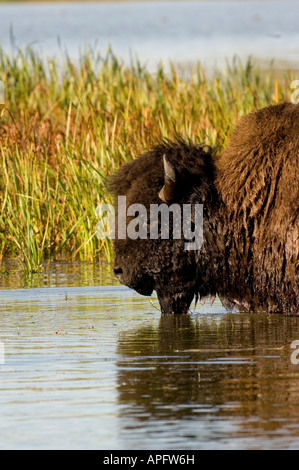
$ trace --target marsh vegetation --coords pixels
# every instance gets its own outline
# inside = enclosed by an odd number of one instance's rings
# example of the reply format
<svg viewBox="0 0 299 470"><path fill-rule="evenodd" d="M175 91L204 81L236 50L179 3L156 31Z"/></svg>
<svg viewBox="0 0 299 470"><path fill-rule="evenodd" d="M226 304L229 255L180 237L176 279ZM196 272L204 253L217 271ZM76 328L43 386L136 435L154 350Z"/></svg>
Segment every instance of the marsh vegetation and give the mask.
<svg viewBox="0 0 299 470"><path fill-rule="evenodd" d="M96 209L100 203L112 201L107 189L106 178L119 167L162 138L177 134L217 147L219 151L226 145L234 126L241 116L257 108L289 99L292 92L290 85L295 77L291 71L277 78L275 71L262 72L250 59L245 65L236 58L223 73L206 74L199 63L186 73L172 63L166 72L165 66L159 65L155 73L150 73L137 59L128 66L117 59L109 48L105 56L87 50L77 62L65 56L64 60L43 57L31 47L8 54L0 49L0 77L4 84L5 102L0 108L0 156L1 160L0 199L0 258L12 257L19 260L23 269L28 272L36 272L49 260L71 260L92 261L102 259L111 260L112 246L109 240L101 241L94 235L97 222Z"/></svg>

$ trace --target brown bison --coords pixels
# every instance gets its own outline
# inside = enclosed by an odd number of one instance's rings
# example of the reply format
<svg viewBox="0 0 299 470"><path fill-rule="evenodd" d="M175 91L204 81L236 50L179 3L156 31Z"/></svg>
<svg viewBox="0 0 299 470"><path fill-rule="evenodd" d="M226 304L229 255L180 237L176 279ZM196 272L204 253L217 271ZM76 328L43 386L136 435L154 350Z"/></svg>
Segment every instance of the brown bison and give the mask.
<svg viewBox="0 0 299 470"><path fill-rule="evenodd" d="M118 220L128 225L133 222L134 208L145 207L149 215L151 207L169 207L169 237L162 236L161 216L159 219L155 237L150 237L149 218L142 220L146 236L119 236L116 229L114 244L115 252L115 274L122 283L134 289L141 294L149 296L155 290L163 313L187 313L193 299L218 295L225 306L243 311L281 313L288 315L299 315L299 203L299 105L283 103L259 110L244 117L233 133L231 141L222 154L218 156L208 147L197 145L179 138L173 142L164 141L136 159L125 165L113 176L111 183ZM174 208L191 207L191 231L186 232L196 237L195 207L201 204L203 208L203 241L198 249L186 249L186 236L173 237L174 226L180 217L183 224L183 211L175 212ZM118 196L125 196L126 205L120 210L117 206Z"/></svg>

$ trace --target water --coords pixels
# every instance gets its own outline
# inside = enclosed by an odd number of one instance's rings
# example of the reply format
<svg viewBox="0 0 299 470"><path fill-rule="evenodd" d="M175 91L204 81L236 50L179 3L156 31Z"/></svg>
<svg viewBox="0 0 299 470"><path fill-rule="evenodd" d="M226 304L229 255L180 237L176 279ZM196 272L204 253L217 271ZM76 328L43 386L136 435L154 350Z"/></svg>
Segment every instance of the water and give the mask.
<svg viewBox="0 0 299 470"><path fill-rule="evenodd" d="M155 70L157 63L161 61L167 64L169 60L186 66L200 60L207 68L222 67L236 55L245 61L250 55L267 67L273 58L277 68L290 68L298 69L299 59L299 3L294 1L257 2L253 1L198 1L163 2L159 2L61 3L0 4L0 42L6 50L10 50L12 29L16 47L29 44L40 50L45 55L54 55L58 57L66 49L71 57L78 57L79 52L84 50L84 44L89 46L91 50L105 55L110 44L115 54L127 63L137 55L143 64L150 70Z"/></svg>
<svg viewBox="0 0 299 470"><path fill-rule="evenodd" d="M193 306L190 316L161 316L154 296L152 302L115 282L108 269L99 276L99 269L80 264L54 266L33 280L34 287L23 287L31 284L14 274L15 284L7 280L6 287L0 290L0 305L1 317L0 340L4 345L5 363L0 366L0 449L264 449L299 449L299 366L291 362L291 343L299 338L299 319L273 315L252 315L227 313L217 300L213 305ZM2 286L9 277L5 272L1 274Z"/></svg>

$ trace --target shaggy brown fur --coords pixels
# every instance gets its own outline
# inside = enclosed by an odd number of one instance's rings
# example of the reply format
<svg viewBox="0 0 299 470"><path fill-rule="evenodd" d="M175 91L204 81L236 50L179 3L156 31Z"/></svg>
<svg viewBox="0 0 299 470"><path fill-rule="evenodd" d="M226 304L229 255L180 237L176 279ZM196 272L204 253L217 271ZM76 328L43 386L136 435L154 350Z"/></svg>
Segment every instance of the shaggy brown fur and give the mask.
<svg viewBox="0 0 299 470"><path fill-rule="evenodd" d="M222 295L240 303L245 310L265 310L269 312L283 312L287 314L299 314L299 127L299 105L284 103L260 110L244 117L236 129L228 147L219 158L215 160L216 172L216 186L225 206L225 249L223 277L219 291Z"/></svg>
<svg viewBox="0 0 299 470"><path fill-rule="evenodd" d="M215 156L210 148L195 145L179 139L175 142L164 142L142 156L122 167L112 180L111 188L115 196L126 195L128 204L140 203L149 208L150 204L162 204L159 195L164 182L163 155L167 157L176 174L174 201L181 205L187 203L204 203L204 244L197 252L184 250L184 240L129 240L115 240L115 273L122 282L142 294L149 295L156 289L162 312L179 313L187 311L194 297L218 294L225 305L236 306L241 310L279 312L289 315L299 315L298 299L299 295L298 279L299 263L299 211L298 207L299 189L299 105L284 103L249 114L243 118L234 133L228 148L219 156Z"/></svg>
<svg viewBox="0 0 299 470"><path fill-rule="evenodd" d="M145 239L132 240L128 238L124 240L116 238L114 242L115 254L115 273L120 281L144 295L151 295L153 289L157 292L162 312L187 312L194 296L208 294L213 288L213 280L210 275L209 256L206 252L205 247L201 250L201 262L204 266L202 272L207 271L202 283L198 281L199 266L196 262L196 252L184 250L184 240L162 239L160 236L157 240ZM213 202L216 198L213 183L213 168L210 149L206 149L188 142L179 139L175 142L165 141L137 159L123 166L111 180L111 189L115 196L120 195L126 195L127 207L136 202L142 204L149 210L150 204L163 204L159 197L159 193L164 181L164 175L162 159L165 154L175 167L178 178L176 201L181 204L201 201L205 206L206 213L205 224L209 224L212 217L213 207ZM208 226L204 229L208 233L213 233ZM116 205L116 216L119 216Z"/></svg>

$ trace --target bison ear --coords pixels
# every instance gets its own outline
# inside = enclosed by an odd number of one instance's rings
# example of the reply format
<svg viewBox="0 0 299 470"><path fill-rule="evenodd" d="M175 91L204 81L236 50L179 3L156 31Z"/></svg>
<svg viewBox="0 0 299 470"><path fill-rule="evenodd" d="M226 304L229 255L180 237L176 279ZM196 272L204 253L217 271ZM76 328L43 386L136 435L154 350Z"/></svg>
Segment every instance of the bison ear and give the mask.
<svg viewBox="0 0 299 470"><path fill-rule="evenodd" d="M159 197L162 201L167 202L171 202L174 198L176 187L176 174L175 169L171 163L170 163L165 154L163 156L164 178L164 185L160 191L159 193Z"/></svg>

